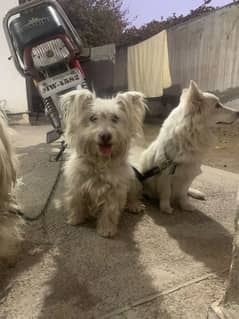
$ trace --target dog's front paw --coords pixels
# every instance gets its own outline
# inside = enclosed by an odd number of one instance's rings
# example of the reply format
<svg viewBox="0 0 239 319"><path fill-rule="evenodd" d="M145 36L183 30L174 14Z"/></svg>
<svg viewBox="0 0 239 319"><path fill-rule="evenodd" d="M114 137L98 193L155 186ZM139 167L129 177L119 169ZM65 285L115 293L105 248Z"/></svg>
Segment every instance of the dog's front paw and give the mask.
<svg viewBox="0 0 239 319"><path fill-rule="evenodd" d="M179 207L182 211L191 212L195 211L195 207L188 202L185 201L184 203L184 201L179 203Z"/></svg>
<svg viewBox="0 0 239 319"><path fill-rule="evenodd" d="M143 203L139 201L137 201L133 202L127 203L126 211L133 214L139 214L145 212L146 207Z"/></svg>
<svg viewBox="0 0 239 319"><path fill-rule="evenodd" d="M114 237L117 233L117 226L113 225L113 223L110 227L109 224L107 227L101 224L98 224L97 227L97 233L102 237L106 238L110 238Z"/></svg>
<svg viewBox="0 0 239 319"><path fill-rule="evenodd" d="M86 219L86 216L83 214L75 213L73 213L69 215L67 219L67 224L74 226L76 226L84 223Z"/></svg>
<svg viewBox="0 0 239 319"><path fill-rule="evenodd" d="M165 214L173 214L173 209L170 205L166 204L162 204L161 202L160 207L160 211Z"/></svg>
<svg viewBox="0 0 239 319"><path fill-rule="evenodd" d="M97 221L97 233L101 236L106 238L110 238L115 236L117 234L118 226L117 228L117 223L113 223L109 216L100 216Z"/></svg>

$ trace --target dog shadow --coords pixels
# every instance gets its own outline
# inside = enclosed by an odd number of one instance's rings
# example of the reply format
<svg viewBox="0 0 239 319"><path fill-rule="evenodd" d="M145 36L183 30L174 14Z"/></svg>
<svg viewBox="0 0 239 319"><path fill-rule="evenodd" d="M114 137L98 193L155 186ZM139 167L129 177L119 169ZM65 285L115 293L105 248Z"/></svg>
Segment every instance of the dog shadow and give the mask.
<svg viewBox="0 0 239 319"><path fill-rule="evenodd" d="M155 245L155 239L151 237L164 229L172 240L169 246L176 240L179 247L174 253L180 252L182 258L191 257L185 269L189 272L196 264L198 269L203 265L202 273L213 273L224 280L230 264L232 243L232 236L223 226L199 210L192 213L178 212L171 216L161 214L154 204L147 202L147 214L139 215L124 214L120 226L120 231L116 239L105 239L98 236L95 229L95 222L91 221L81 227L73 227L65 225L65 219L63 215L57 220L58 228L53 226L55 233L51 239L59 253L54 257L55 269L54 275L47 281L48 291L37 319L47 319L51 313L51 319L58 318L95 318L99 319L114 318L125 314L129 311L131 316L138 318L142 316L141 310L148 312L147 318L161 318L168 319L172 318L165 296L157 295L161 289L155 287L155 279L151 274L151 265L158 273L163 272L159 280L164 280L164 272L167 268L167 277L170 272L170 266L175 271L175 264L167 264L175 260L172 254L165 263L163 254L167 254L167 248L160 245L152 252L159 255L156 264L154 257L150 256L154 261L147 261L148 256L145 251L152 249L139 240L139 236L144 236L149 245ZM145 304L145 298L153 296L154 303ZM148 218L156 225L152 233L147 227L151 228ZM172 287L173 280L169 279L167 287ZM49 216L56 213L53 209L48 212ZM176 281L185 281L185 276ZM165 286L160 284L162 291ZM50 226L52 219L47 222ZM190 278L190 273L185 275Z"/></svg>
<svg viewBox="0 0 239 319"><path fill-rule="evenodd" d="M124 312L124 306L130 305L144 297L158 292L155 288L151 277L147 272L140 260L141 253L134 235L143 215L132 215L125 213L122 219L118 236L113 239L106 239L99 237L96 232L94 220L81 227L74 227L66 225L64 212L59 213L54 207L50 207L38 221L28 222L27 237L17 263L14 268L0 267L0 303L6 304L7 298L15 298L15 291L24 295L21 282L22 280L33 298L28 302L33 302L34 313L29 314L29 318L33 316L40 319L47 318L55 319L66 318L76 319L100 318L111 312L115 314ZM36 163L48 161L50 152L41 144L28 147L17 148L20 162L20 174L24 176L32 174L40 168ZM43 271L41 293L38 292L38 288L34 287L35 281L30 279L33 275L33 270L38 271ZM170 317L165 307L155 309L152 318L162 317L166 319ZM46 265L44 271L42 266L50 257L51 265ZM43 300L39 306L39 298L46 287L46 293L42 296ZM53 272L47 277L47 266ZM160 305L164 298L160 297L157 301ZM33 153L35 154L33 160L28 156ZM32 199L32 208L35 204Z"/></svg>
<svg viewBox="0 0 239 319"><path fill-rule="evenodd" d="M149 214L157 226L163 227L171 238L177 241L180 249L187 255L192 256L194 261L201 263L211 272L218 276L219 278L226 279L227 277L231 261L232 246L233 236L225 227L212 218L196 208L193 212L187 212L176 210L173 215L161 214L155 201L146 199Z"/></svg>
<svg viewBox="0 0 239 319"><path fill-rule="evenodd" d="M119 233L115 238L111 239L100 238L96 233L95 221L89 221L84 225L77 227L65 225L65 218L60 219L59 233L56 232L53 239L57 248L58 254L54 257L55 271L54 275L47 283L49 291L44 300L38 319L44 319L49 317L49 313L52 319L63 318L79 319L98 318L115 318L127 311L127 307L137 315L137 310L131 305L135 302L147 296L156 294L157 292L153 284L152 279L145 269L140 259L142 253L139 248L136 240L134 234L143 216L144 215L133 215L126 213L122 217ZM149 318L171 318L165 307L158 306ZM63 233L68 233L68 242L61 239ZM157 301L157 305L160 305L163 300L160 296Z"/></svg>

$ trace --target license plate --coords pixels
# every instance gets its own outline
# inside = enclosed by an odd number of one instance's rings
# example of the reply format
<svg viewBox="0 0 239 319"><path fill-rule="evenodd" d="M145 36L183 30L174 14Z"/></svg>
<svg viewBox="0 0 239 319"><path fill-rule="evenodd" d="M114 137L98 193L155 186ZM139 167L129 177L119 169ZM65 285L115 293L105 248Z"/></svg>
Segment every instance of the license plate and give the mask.
<svg viewBox="0 0 239 319"><path fill-rule="evenodd" d="M38 87L40 95L44 98L50 97L51 96L55 94L81 84L84 79L81 73L78 69L71 69L71 70L51 78L49 78L38 83Z"/></svg>

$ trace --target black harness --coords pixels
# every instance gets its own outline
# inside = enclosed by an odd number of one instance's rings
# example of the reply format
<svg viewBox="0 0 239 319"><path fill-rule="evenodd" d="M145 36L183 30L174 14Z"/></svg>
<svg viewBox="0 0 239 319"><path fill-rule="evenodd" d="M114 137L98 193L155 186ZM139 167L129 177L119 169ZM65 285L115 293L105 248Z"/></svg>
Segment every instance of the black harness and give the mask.
<svg viewBox="0 0 239 319"><path fill-rule="evenodd" d="M168 154L168 153L165 148L164 151L165 160L158 166L151 168L148 170L142 173L138 171L135 167L131 166L134 171L137 179L142 183L146 180L157 175L162 175L163 171L164 171L169 168L167 176L168 175L174 175L178 164L177 164L172 160Z"/></svg>
<svg viewBox="0 0 239 319"><path fill-rule="evenodd" d="M161 175L163 171L169 168L168 176L169 175L174 175L177 167L177 163L176 165L172 160L168 159L166 159L160 166L154 167L142 173L138 171L135 167L132 166L133 169L135 173L137 179L142 183L149 178L150 178L157 175Z"/></svg>

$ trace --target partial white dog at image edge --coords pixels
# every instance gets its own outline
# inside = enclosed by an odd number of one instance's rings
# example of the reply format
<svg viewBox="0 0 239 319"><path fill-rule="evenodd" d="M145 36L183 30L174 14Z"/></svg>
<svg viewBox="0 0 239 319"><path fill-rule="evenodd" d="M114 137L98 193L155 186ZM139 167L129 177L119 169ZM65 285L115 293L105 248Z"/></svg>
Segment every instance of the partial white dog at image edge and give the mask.
<svg viewBox="0 0 239 319"><path fill-rule="evenodd" d="M17 213L18 207L15 200L13 193L16 182L16 159L15 154L12 148L10 138L10 129L7 125L4 116L0 116L0 261L11 265L15 264L17 256L19 252L23 238L23 233L24 221Z"/></svg>
<svg viewBox="0 0 239 319"><path fill-rule="evenodd" d="M195 209L188 201L188 195L197 198L203 197L203 194L195 190L189 188L195 177L201 173L201 166L203 158L207 150L214 144L215 138L213 130L218 124L230 124L234 122L238 119L238 113L228 107L222 105L217 97L210 93L202 92L196 83L191 80L189 88L183 91L179 105L174 109L164 123L157 138L152 143L143 153L140 162L140 171L144 172L153 167L158 166L167 159L171 160L177 165L176 170L174 175L169 175L167 170L160 176L156 176L149 179L144 183L144 190L147 195L152 198L159 199L161 212L172 213L172 208L174 205L185 211L191 211Z"/></svg>
<svg viewBox="0 0 239 319"><path fill-rule="evenodd" d="M116 97L109 99L105 99L97 98L94 94L87 90L80 90L67 93L63 98L62 105L65 114L66 130L66 141L69 146L70 156L65 166L64 170L66 191L65 200L65 206L68 216L68 223L72 225L76 225L84 223L88 218L93 216L97 218L97 230L98 234L104 237L113 237L117 232L119 220L122 213L125 208L133 212L138 212L142 207L137 195L138 191L134 173L128 161L128 153L132 139L143 134L143 121L145 113L145 107L144 98L141 93L135 92L119 93Z"/></svg>

